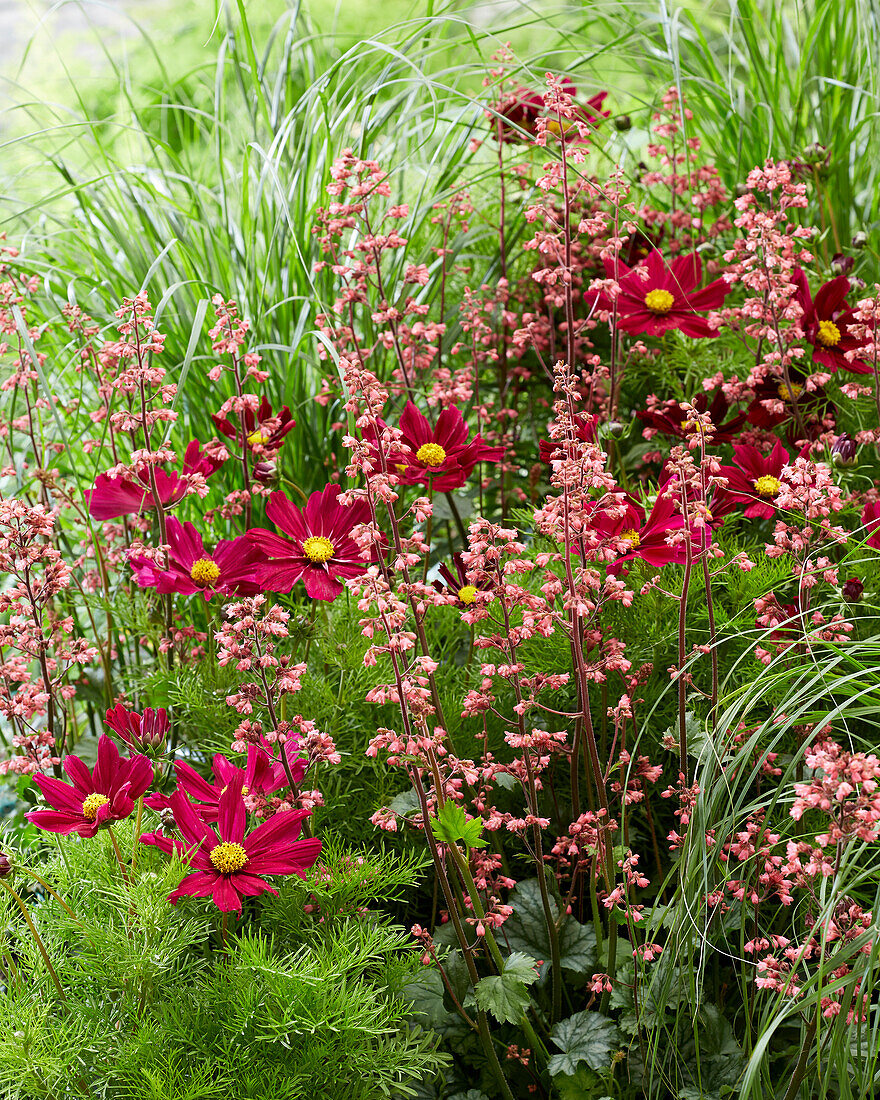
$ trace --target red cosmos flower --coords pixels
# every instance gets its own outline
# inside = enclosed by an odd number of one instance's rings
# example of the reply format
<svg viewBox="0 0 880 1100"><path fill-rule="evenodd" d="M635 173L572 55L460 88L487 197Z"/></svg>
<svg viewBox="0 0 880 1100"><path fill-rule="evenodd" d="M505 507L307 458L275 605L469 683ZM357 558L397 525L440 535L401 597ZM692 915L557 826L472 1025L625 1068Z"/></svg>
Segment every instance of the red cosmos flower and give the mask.
<svg viewBox="0 0 880 1100"><path fill-rule="evenodd" d="M576 428L576 438L581 441L591 443L596 442L596 431L598 424L598 417L590 414L575 414L574 421ZM542 439L539 442L539 455L542 462L550 465L553 455L559 451L562 445L562 441L550 441Z"/></svg>
<svg viewBox="0 0 880 1100"><path fill-rule="evenodd" d="M689 419L684 407L677 400L671 399L664 403L636 413L637 418L647 426L643 433L649 439L656 432L682 439L687 438ZM698 393L691 404L701 413L709 412L715 429L712 438L714 442L731 442L737 435L747 420L747 412L738 413L725 423L722 423L731 407L720 389L715 395L710 406L706 393Z"/></svg>
<svg viewBox="0 0 880 1100"><path fill-rule="evenodd" d="M137 514L154 507L148 469L144 466L138 471L137 480L126 477L112 478L106 473L97 476L93 489L84 492L90 516L99 520L109 520L128 514ZM155 479L161 503L164 507L176 504L186 493L189 475L200 474L208 479L224 462L202 451L199 441L191 441L185 452L182 473L167 472L159 466L155 470Z"/></svg>
<svg viewBox="0 0 880 1100"><path fill-rule="evenodd" d="M715 519L730 513L743 503L747 503L744 514L749 518L772 518L776 513L775 500L781 488L780 478L783 467L792 461L788 451L778 439L771 452L766 454L753 445L734 445L735 465L719 467L718 476L727 478L728 484L713 495L712 512ZM807 447L802 453L809 453Z"/></svg>
<svg viewBox="0 0 880 1100"><path fill-rule="evenodd" d="M215 592L224 595L241 594L250 595L262 591L256 579L256 566L262 559L258 550L243 536L230 540L221 540L210 554L204 549L201 535L191 522L182 523L172 515L166 523L169 551L167 569L162 569L154 562L140 555L132 555L129 560L139 587L154 587L160 593L177 593L188 595L201 592L207 602Z"/></svg>
<svg viewBox="0 0 880 1100"><path fill-rule="evenodd" d="M182 791L177 791L170 797L170 806L182 840L173 840L158 833L146 834L140 838L143 843L154 845L169 854L175 849L196 870L186 876L168 900L174 904L182 896L212 897L218 908L225 912L240 910L242 897L278 892L261 876L295 874L302 878L317 859L321 850L321 841L317 839L300 840L301 822L310 813L304 810L286 811L276 814L246 835L246 811L242 797L243 775L233 777L219 797L217 832L204 822Z"/></svg>
<svg viewBox="0 0 880 1100"><path fill-rule="evenodd" d="M107 710L104 721L124 742L133 752L156 751L163 746L169 730L169 723L166 708L145 708L142 714L128 709L121 703L114 708Z"/></svg>
<svg viewBox="0 0 880 1100"><path fill-rule="evenodd" d="M852 310L845 304L845 297L850 289L850 281L842 275L822 285L816 293L815 300L811 296L805 271L799 268L792 273L792 281L797 287L795 298L804 310L800 322L806 338L814 347L813 360L833 371L842 369L858 374L874 373L871 365L859 359L849 360L844 353L855 351L863 347L863 343L851 334L849 326L854 322Z"/></svg>
<svg viewBox="0 0 880 1100"><path fill-rule="evenodd" d="M605 539L615 539L629 544L630 549L607 567L607 572L617 574L624 563L637 557L654 567L660 567L671 563L680 564L686 560L686 548L683 541L671 547L665 541L669 533L684 528L684 517L676 510L674 500L664 494L662 485L650 514L646 520L643 508L631 498L625 498L626 513L617 519L602 511L597 511L593 529ZM700 536L698 531L691 530L692 541L699 544ZM705 537L710 538L707 529Z"/></svg>
<svg viewBox="0 0 880 1100"><path fill-rule="evenodd" d="M174 766L179 788L197 803L196 809L203 821L209 824L218 821L220 796L232 781L241 776L243 796L253 791L268 795L290 785L282 761L274 758L271 745L263 739L260 745L249 744L246 768L242 769L219 753L213 757L212 768L215 779L214 785L210 783L185 761L176 761ZM291 739L284 746L294 783L300 783L307 769L307 761L298 755L300 751L298 741ZM157 792L146 799L145 804L155 811L172 808L171 797Z"/></svg>
<svg viewBox="0 0 880 1100"><path fill-rule="evenodd" d="M444 562L439 565L440 580L432 582L434 589L439 593L455 596L458 607L470 607L475 603L477 593L481 588L469 581L461 553L455 552L452 557L456 570L455 574Z"/></svg>
<svg viewBox="0 0 880 1100"><path fill-rule="evenodd" d="M862 523L870 534L866 540L866 544L876 549L880 550L880 502L870 502L866 504L861 517Z"/></svg>
<svg viewBox="0 0 880 1100"><path fill-rule="evenodd" d="M546 112L542 94L521 86L514 89L495 106L493 116L493 134L506 144L527 141L522 131L534 136L537 129L537 120ZM604 91L592 95L583 105L575 104L576 120L597 128L603 118L609 117L611 111L601 109L608 92ZM560 82L561 91L572 98L576 97L576 87L569 79L563 78ZM558 125L558 120L551 118L550 122Z"/></svg>
<svg viewBox="0 0 880 1100"><path fill-rule="evenodd" d="M266 509L267 517L291 538L286 538L261 528L248 530L245 537L268 559L257 565L257 578L264 591L288 593L301 578L310 598L333 601L344 589L338 578L350 578L365 572L370 563L361 557L360 549L351 536L352 529L357 525L371 522L370 506L362 500L348 506L339 504L337 499L342 490L339 485L331 484L322 491L312 493L305 508L299 509L281 492L272 493Z"/></svg>
<svg viewBox="0 0 880 1100"><path fill-rule="evenodd" d="M622 260L604 259L607 277L617 281L621 289L616 301L619 328L630 333L657 336L671 329L677 329L690 337L715 337L719 334L705 319L694 315L698 312L720 308L731 287L721 277L697 292L693 290L702 279L702 265L698 253L674 257L667 266L659 250L652 250L644 262L630 269ZM597 302L598 309L612 312L615 304L605 293L600 293Z"/></svg>
<svg viewBox="0 0 880 1100"><path fill-rule="evenodd" d="M811 438L818 434L819 429L815 420L822 412L823 406L828 405L824 388L820 386L808 390L805 385L806 375L793 366L790 370L791 388L782 377L772 376L766 377L753 389L754 399L747 411L748 422L760 428L773 428L794 417L794 406L799 410ZM794 403L790 400L793 392Z"/></svg>
<svg viewBox="0 0 880 1100"><path fill-rule="evenodd" d="M247 444L252 448L260 447L260 454L273 455L280 449L288 432L294 428L296 423L286 405L277 414L273 414L271 406L264 395L256 414L249 408L244 409L244 417ZM241 443L241 422L212 414L212 419L220 434Z"/></svg>
<svg viewBox="0 0 880 1100"><path fill-rule="evenodd" d="M460 411L453 407L446 408L440 414L434 429L412 402L408 402L400 417L398 426L402 434L402 441L409 449L409 453L395 451L388 455L389 462L396 466L397 472L405 484L423 483L440 492L448 492L464 485L478 462L484 461L498 463L504 458L505 448L486 445L478 434L468 443L468 427ZM379 431L384 430L385 424L379 420Z"/></svg>
<svg viewBox="0 0 880 1100"><path fill-rule="evenodd" d="M128 817L132 812L136 802L145 792L153 780L153 764L144 756L121 757L113 741L106 735L102 735L99 741L96 765L92 773L79 757L70 754L63 760L63 767L72 781L71 785L49 776L37 774L32 779L53 809L32 811L25 815L30 822L47 831L66 834L75 832L84 837L92 837L103 826Z"/></svg>

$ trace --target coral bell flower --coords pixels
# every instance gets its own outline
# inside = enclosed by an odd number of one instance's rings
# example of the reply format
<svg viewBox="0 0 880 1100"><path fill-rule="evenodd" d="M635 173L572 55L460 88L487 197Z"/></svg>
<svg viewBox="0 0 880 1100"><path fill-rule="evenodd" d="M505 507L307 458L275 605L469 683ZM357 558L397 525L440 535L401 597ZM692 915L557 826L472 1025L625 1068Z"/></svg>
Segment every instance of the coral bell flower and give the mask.
<svg viewBox="0 0 880 1100"><path fill-rule="evenodd" d="M372 522L369 505L362 500L345 507L337 499L341 492L340 485L330 484L322 491L312 493L305 508L299 509L281 492L272 493L265 513L289 538L259 528L249 530L245 537L267 558L257 568L257 578L264 591L288 593L301 578L310 598L333 601L343 590L341 579L353 577L365 572L369 565L351 535L354 527Z"/></svg>
<svg viewBox="0 0 880 1100"><path fill-rule="evenodd" d="M90 516L99 520L107 520L130 514L137 514L154 507L153 497L148 469L145 465L139 470L136 479L122 476L113 479L106 473L97 476L93 489L84 492ZM192 440L185 451L182 473L168 472L157 466L154 472L158 494L163 507L168 507L176 503L186 495L189 476L196 474L209 478L225 461L201 452L201 443Z"/></svg>
<svg viewBox="0 0 880 1100"><path fill-rule="evenodd" d="M173 840L157 833L141 836L142 843L154 845L169 854L175 849L195 870L186 876L168 900L175 904L182 896L211 897L218 908L224 912L241 910L243 897L278 892L261 876L296 874L303 879L322 851L319 839L299 839L302 821L309 813L304 810L283 811L269 818L250 833L246 833L246 811L242 797L243 775L234 776L219 797L217 832L204 822L182 791L175 792L170 798L170 806L182 840Z"/></svg>
<svg viewBox="0 0 880 1100"><path fill-rule="evenodd" d="M769 455L752 445L733 445L735 466L720 466L717 476L727 478L727 486L719 489L713 497L713 514L716 518L734 510L737 505L747 504L744 513L747 518L772 518L776 513L775 500L781 488L781 474L783 467L791 462L790 454L778 439Z"/></svg>
<svg viewBox="0 0 880 1100"><path fill-rule="evenodd" d="M162 594L175 593L190 595L201 592L207 602L215 592L228 596L234 594L252 595L262 591L256 579L256 564L262 560L259 551L243 536L230 540L221 540L212 552L205 551L201 536L192 523L182 523L174 516L168 518L166 525L169 548L167 568L162 568L150 559L134 554L129 559L139 586L143 588L152 587Z"/></svg>
<svg viewBox="0 0 880 1100"><path fill-rule="evenodd" d="M637 418L646 426L642 433L649 440L656 432L682 439L687 439L691 426L691 422L684 408L678 401L671 399L661 405L657 405L636 413ZM703 393L698 393L691 404L701 413L709 412L715 429L711 438L715 443L730 442L736 438L747 419L747 414L743 412L735 415L722 424L731 407L720 389L709 406L707 395Z"/></svg>
<svg viewBox="0 0 880 1100"><path fill-rule="evenodd" d="M121 703L114 708L107 710L104 721L122 740L133 752L157 752L164 745L169 729L169 722L166 708L145 708L142 714L135 711L130 711Z"/></svg>
<svg viewBox="0 0 880 1100"><path fill-rule="evenodd" d="M714 310L721 306L731 287L721 277L698 291L694 289L702 280L702 265L698 253L674 257L667 265L659 251L653 250L644 262L630 269L620 258L604 260L607 277L616 280L620 288L616 301L619 328L629 333L659 336L671 329L677 329L689 337L715 337L719 334L705 319L695 315L699 311ZM601 292L596 303L598 309L612 313L616 303Z"/></svg>
<svg viewBox="0 0 880 1100"><path fill-rule="evenodd" d="M804 310L800 322L806 338L814 347L813 360L833 372L841 369L858 374L873 374L873 367L859 359L849 360L845 353L856 351L864 346L851 332L850 327L854 321L853 312L846 306L845 297L850 289L850 281L842 275L822 285L812 299L806 275L802 269L796 269L791 278L797 289L795 298Z"/></svg>
<svg viewBox="0 0 880 1100"><path fill-rule="evenodd" d="M453 407L444 409L439 415L436 426L432 428L427 418L409 401L400 417L398 426L402 434L402 441L409 449L409 453L396 452L389 457L404 484L425 484L440 492L448 492L464 485L478 463L483 461L495 463L502 461L505 451L504 447L488 446L478 434L468 443L468 427L460 411ZM380 430L385 427L380 421Z"/></svg>
<svg viewBox="0 0 880 1100"><path fill-rule="evenodd" d="M92 773L79 757L70 755L63 760L63 767L72 781L72 785L50 776L35 774L32 779L53 809L31 811L25 815L30 822L47 831L66 834L75 832L84 837L92 837L103 826L128 817L153 780L153 764L143 755L122 758L110 736L102 735L99 741L96 765Z"/></svg>
<svg viewBox="0 0 880 1100"><path fill-rule="evenodd" d="M522 131L529 135L536 134L538 118L545 114L544 95L520 85L511 91L503 100L495 105L493 117L493 136L505 143L514 143L528 140ZM586 123L595 129L603 118L609 117L610 112L601 108L608 94L606 90L592 96L584 104L574 104L575 121ZM568 78L560 80L560 91L574 99L576 95L576 87ZM548 128L558 128L558 119L551 117Z"/></svg>
<svg viewBox="0 0 880 1100"><path fill-rule="evenodd" d="M247 445L253 449L260 448L260 454L273 455L278 452L283 444L285 437L296 425L287 406L282 407L277 415L273 414L271 406L264 395L255 415L252 409L246 408L243 414ZM242 426L239 420L212 415L212 419L219 432L230 439L241 442Z"/></svg>

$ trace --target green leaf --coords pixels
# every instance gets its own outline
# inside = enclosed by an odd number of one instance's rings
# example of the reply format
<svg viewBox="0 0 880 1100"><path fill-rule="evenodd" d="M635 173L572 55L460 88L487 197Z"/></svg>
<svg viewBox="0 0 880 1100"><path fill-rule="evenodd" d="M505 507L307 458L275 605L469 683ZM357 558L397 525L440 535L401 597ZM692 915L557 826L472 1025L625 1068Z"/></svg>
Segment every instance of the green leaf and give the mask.
<svg viewBox="0 0 880 1100"><path fill-rule="evenodd" d="M592 1069L599 1071L607 1070L611 1064L611 1056L620 1046L620 1035L616 1026L612 1021L594 1012L582 1011L560 1022L553 1027L550 1034L551 1040L563 1053L551 1055L547 1068L552 1076L559 1074L574 1075L582 1062Z"/></svg>
<svg viewBox="0 0 880 1100"><path fill-rule="evenodd" d="M548 971L551 949L538 879L529 879L519 883L509 896L509 901L514 911L504 924L504 933L512 951L520 951L540 961L540 976L544 977ZM562 968L577 974L591 974L596 964L595 933L590 926L580 924L568 916L558 930ZM558 904L551 895L550 905L554 920L558 915Z"/></svg>
<svg viewBox="0 0 880 1100"><path fill-rule="evenodd" d="M485 847L486 841L479 838L483 827L481 819L468 820L461 806L452 800L447 800L436 817L429 818L431 826L437 841L448 844L455 844L462 840L468 849Z"/></svg>
<svg viewBox="0 0 880 1100"><path fill-rule="evenodd" d="M501 975L482 978L475 987L475 998L479 1007L492 1015L500 1022L518 1023L529 1003L529 996L527 986L537 980L538 976L535 960L524 954L515 952L506 960Z"/></svg>

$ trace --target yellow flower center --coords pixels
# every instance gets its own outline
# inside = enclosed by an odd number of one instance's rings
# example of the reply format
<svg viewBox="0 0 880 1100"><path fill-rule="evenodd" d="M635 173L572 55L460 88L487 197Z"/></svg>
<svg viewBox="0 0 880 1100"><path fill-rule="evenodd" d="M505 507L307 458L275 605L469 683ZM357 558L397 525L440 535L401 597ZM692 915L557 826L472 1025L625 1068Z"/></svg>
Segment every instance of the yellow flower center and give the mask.
<svg viewBox="0 0 880 1100"><path fill-rule="evenodd" d="M759 495L767 497L774 497L779 493L781 486L781 482L775 477L771 475L763 475L753 482L755 489Z"/></svg>
<svg viewBox="0 0 880 1100"><path fill-rule="evenodd" d="M194 583L204 586L210 586L216 583L220 575L220 569L216 563L212 560L207 558L203 558L196 561L191 568L190 576Z"/></svg>
<svg viewBox="0 0 880 1100"><path fill-rule="evenodd" d="M420 447L416 453L417 460L426 466L435 467L440 467L446 460L447 454L444 448L438 444L434 443L426 443Z"/></svg>
<svg viewBox="0 0 880 1100"><path fill-rule="evenodd" d="M792 393L796 400L803 391L803 385L792 381L789 393L789 386L783 382L778 385L777 391L783 400L790 400Z"/></svg>
<svg viewBox="0 0 880 1100"><path fill-rule="evenodd" d="M408 468L407 464L403 464L397 463L399 464L395 464L395 468L400 474L404 474Z"/></svg>
<svg viewBox="0 0 880 1100"><path fill-rule="evenodd" d="M268 442L268 438L263 433L261 429L255 429L247 438L248 444L252 446L259 445L263 445Z"/></svg>
<svg viewBox="0 0 880 1100"><path fill-rule="evenodd" d="M638 549L640 542L640 537L638 532L632 528L624 531L618 536L618 540L621 541L628 542L633 550Z"/></svg>
<svg viewBox="0 0 880 1100"><path fill-rule="evenodd" d="M818 343L825 347L831 347L836 345L840 342L841 336L841 332L838 326L831 321L825 320L820 320L818 326L818 330L816 338Z"/></svg>
<svg viewBox="0 0 880 1100"><path fill-rule="evenodd" d="M644 300L647 307L651 312L662 315L668 313L674 304L674 297L669 291L661 289L655 289L647 293Z"/></svg>
<svg viewBox="0 0 880 1100"><path fill-rule="evenodd" d="M109 803L110 799L106 796L98 793L94 793L89 795L82 805L82 809L83 815L88 822L95 822L98 811L101 807Z"/></svg>
<svg viewBox="0 0 880 1100"><path fill-rule="evenodd" d="M248 856L244 848L236 843L222 842L214 847L209 854L210 861L221 874L227 874L239 871L248 863Z"/></svg>
<svg viewBox="0 0 880 1100"><path fill-rule="evenodd" d="M328 538L321 536L310 536L303 541L303 552L308 559L315 563L325 563L334 555L334 547L332 543Z"/></svg>
<svg viewBox="0 0 880 1100"><path fill-rule="evenodd" d="M461 602L468 605L473 604L475 601L477 590L476 586L471 585L467 585L459 589L458 593L458 597Z"/></svg>

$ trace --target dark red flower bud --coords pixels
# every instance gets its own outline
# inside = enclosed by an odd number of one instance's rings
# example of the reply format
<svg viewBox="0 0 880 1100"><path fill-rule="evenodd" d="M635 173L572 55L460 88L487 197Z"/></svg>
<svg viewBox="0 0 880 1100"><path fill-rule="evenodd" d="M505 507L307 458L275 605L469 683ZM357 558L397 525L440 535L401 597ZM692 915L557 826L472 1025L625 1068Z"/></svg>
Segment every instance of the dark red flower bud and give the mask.
<svg viewBox="0 0 880 1100"><path fill-rule="evenodd" d="M5 877L11 873L12 869L12 862L6 854L0 852L0 877Z"/></svg>
<svg viewBox="0 0 880 1100"><path fill-rule="evenodd" d="M846 433L842 433L838 438L832 448L832 460L835 466L840 467L848 467L855 466L858 461L857 453L858 447L856 442Z"/></svg>
<svg viewBox="0 0 880 1100"><path fill-rule="evenodd" d="M853 268L855 261L852 256L846 256L842 253L837 253L832 257L831 268L835 275L848 275Z"/></svg>
<svg viewBox="0 0 880 1100"><path fill-rule="evenodd" d="M843 598L849 602L857 602L861 599L864 589L864 585L859 578L854 577L847 580L841 588Z"/></svg>
<svg viewBox="0 0 880 1100"><path fill-rule="evenodd" d="M263 484L274 484L277 480L278 471L276 463L271 461L260 461L255 464L252 471L254 479Z"/></svg>
<svg viewBox="0 0 880 1100"><path fill-rule="evenodd" d="M852 237L851 246L855 249L860 250L866 247L868 238L866 233L863 231L859 231Z"/></svg>

